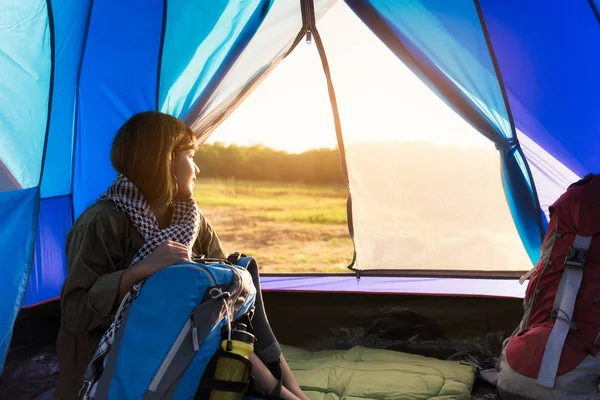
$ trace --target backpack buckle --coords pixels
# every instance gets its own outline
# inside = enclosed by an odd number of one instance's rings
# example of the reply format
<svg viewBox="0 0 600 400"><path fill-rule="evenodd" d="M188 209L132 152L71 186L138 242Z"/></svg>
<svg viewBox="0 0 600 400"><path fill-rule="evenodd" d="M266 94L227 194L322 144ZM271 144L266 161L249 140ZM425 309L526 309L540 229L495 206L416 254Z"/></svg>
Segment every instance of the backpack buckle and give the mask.
<svg viewBox="0 0 600 400"><path fill-rule="evenodd" d="M242 253L238 252L234 252L227 257L227 260L232 264L237 264L242 258L246 257L246 255Z"/></svg>
<svg viewBox="0 0 600 400"><path fill-rule="evenodd" d="M571 246L568 254L565 260L565 266L582 270L584 268L587 258L588 254L588 250Z"/></svg>
<svg viewBox="0 0 600 400"><path fill-rule="evenodd" d="M78 392L78 397L80 397L80 399L83 395L87 395L92 383L89 380L85 379L84 379L80 388Z"/></svg>

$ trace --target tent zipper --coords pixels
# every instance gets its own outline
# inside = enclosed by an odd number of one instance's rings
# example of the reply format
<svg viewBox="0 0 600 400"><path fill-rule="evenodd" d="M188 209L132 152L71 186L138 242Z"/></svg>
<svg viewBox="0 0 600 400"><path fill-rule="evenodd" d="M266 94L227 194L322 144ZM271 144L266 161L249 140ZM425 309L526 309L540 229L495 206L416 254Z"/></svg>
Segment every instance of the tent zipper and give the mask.
<svg viewBox="0 0 600 400"><path fill-rule="evenodd" d="M327 83L328 92L332 111L337 142L340 155L340 164L348 193L347 204L347 220L349 233L353 243L354 251L353 258L348 268L351 270L356 270L354 267L356 260L356 249L354 235L354 230L352 208L352 198L350 188L348 171L345 147L342 132L341 122L333 83L324 45L316 25L316 21L314 5L314 0L300 0L301 4L302 20L303 25L299 35L291 48L293 49L299 41L302 34L306 34L307 43L312 43L313 38L316 45L321 61L323 70ZM361 276L357 273L357 282Z"/></svg>

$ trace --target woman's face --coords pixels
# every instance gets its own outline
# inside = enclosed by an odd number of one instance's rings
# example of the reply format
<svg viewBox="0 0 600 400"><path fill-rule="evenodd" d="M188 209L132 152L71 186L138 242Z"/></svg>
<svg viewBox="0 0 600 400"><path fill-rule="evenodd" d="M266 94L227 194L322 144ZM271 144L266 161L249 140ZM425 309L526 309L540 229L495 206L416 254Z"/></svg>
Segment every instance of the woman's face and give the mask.
<svg viewBox="0 0 600 400"><path fill-rule="evenodd" d="M175 199L182 200L189 199L193 197L196 176L199 174L200 170L194 161L195 150L179 151L175 152L174 159L172 166L172 172L176 180L178 190L175 194Z"/></svg>

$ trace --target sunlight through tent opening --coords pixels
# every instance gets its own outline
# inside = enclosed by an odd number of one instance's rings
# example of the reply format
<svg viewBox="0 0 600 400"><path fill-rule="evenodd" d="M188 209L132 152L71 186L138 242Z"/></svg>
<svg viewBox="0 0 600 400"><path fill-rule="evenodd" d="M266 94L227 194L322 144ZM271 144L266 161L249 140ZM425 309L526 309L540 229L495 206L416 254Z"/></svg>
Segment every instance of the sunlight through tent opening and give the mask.
<svg viewBox="0 0 600 400"><path fill-rule="evenodd" d="M499 156L493 144L464 121L403 65L372 32L368 30L344 3L337 3L319 23L331 69L341 115L353 204L357 269L411 269L485 271L528 270L531 265L515 227L503 193ZM215 132L209 141L243 145L261 145L294 153L321 147L335 148L336 140L325 80L316 46L301 43Z"/></svg>

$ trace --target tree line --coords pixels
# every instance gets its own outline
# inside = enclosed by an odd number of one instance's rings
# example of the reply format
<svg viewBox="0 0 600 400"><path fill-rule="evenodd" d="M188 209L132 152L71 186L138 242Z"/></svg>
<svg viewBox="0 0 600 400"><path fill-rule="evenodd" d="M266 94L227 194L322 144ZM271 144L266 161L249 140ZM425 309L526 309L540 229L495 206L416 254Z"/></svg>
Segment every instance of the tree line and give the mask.
<svg viewBox="0 0 600 400"><path fill-rule="evenodd" d="M277 150L261 145L248 146L226 145L218 142L213 144L203 144L196 153L195 160L201 170L200 177L207 178L232 179L293 183L318 184L344 184L338 149L312 149L299 154L295 154Z"/></svg>

